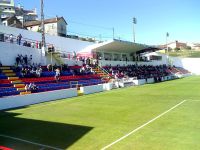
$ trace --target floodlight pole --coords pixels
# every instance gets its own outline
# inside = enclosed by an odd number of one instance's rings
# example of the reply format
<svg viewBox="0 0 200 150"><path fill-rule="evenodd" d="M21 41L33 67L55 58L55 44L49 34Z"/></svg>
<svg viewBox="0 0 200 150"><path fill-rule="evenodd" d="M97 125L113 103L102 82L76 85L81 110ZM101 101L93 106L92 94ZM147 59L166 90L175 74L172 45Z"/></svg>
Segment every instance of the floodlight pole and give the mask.
<svg viewBox="0 0 200 150"><path fill-rule="evenodd" d="M134 26L137 22L135 17L133 17L133 41L135 44L135 27Z"/></svg>
<svg viewBox="0 0 200 150"><path fill-rule="evenodd" d="M45 36L45 32L44 19L44 0L41 0L41 23L42 37L42 47L46 48Z"/></svg>
<svg viewBox="0 0 200 150"><path fill-rule="evenodd" d="M46 53L46 47L45 36L45 32L44 17L44 0L40 0L41 4L41 26L42 38L41 47L42 45L41 50L41 64L43 61L43 57Z"/></svg>
<svg viewBox="0 0 200 150"><path fill-rule="evenodd" d="M167 58L166 62L168 66L169 65L168 60L169 59L168 56L169 55L168 48L168 41L169 33L167 31L166 36L166 60Z"/></svg>

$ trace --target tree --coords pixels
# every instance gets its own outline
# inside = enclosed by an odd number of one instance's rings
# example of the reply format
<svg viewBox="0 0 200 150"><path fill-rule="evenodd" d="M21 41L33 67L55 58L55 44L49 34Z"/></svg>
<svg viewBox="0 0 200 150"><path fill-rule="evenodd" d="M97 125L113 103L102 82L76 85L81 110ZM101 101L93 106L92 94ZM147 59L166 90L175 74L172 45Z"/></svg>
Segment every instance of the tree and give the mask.
<svg viewBox="0 0 200 150"><path fill-rule="evenodd" d="M175 47L177 48L173 49L177 52L178 51L180 51L180 48Z"/></svg>

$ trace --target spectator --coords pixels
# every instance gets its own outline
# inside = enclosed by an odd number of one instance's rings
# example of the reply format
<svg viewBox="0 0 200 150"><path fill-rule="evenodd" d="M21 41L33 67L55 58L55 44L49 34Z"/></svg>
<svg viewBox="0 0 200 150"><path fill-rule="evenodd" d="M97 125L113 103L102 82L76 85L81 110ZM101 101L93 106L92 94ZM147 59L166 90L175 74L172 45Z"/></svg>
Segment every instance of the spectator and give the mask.
<svg viewBox="0 0 200 150"><path fill-rule="evenodd" d="M28 89L32 91L30 92L34 92L33 93L37 91L38 89L38 88L34 83L30 83Z"/></svg>
<svg viewBox="0 0 200 150"><path fill-rule="evenodd" d="M50 71L51 71L52 65L50 64L47 65L47 70Z"/></svg>
<svg viewBox="0 0 200 150"><path fill-rule="evenodd" d="M31 54L28 60L29 66L31 64L32 60L32 56Z"/></svg>
<svg viewBox="0 0 200 150"><path fill-rule="evenodd" d="M24 61L25 65L28 65L28 58L26 54L23 58L23 63Z"/></svg>
<svg viewBox="0 0 200 150"><path fill-rule="evenodd" d="M25 86L25 90L27 93L30 89L29 90L29 85L27 83Z"/></svg>
<svg viewBox="0 0 200 150"><path fill-rule="evenodd" d="M77 56L75 51L73 51L73 59L76 59Z"/></svg>
<svg viewBox="0 0 200 150"><path fill-rule="evenodd" d="M21 71L21 76L24 77L25 77L26 73L25 68L22 68Z"/></svg>
<svg viewBox="0 0 200 150"><path fill-rule="evenodd" d="M58 68L55 70L56 72L55 78L56 82L60 81L60 69Z"/></svg>
<svg viewBox="0 0 200 150"><path fill-rule="evenodd" d="M20 57L18 53L18 56L16 58L16 65L18 66L20 62Z"/></svg>
<svg viewBox="0 0 200 150"><path fill-rule="evenodd" d="M41 76L42 70L41 65L39 69L38 67L36 70L36 76L39 77Z"/></svg>
<svg viewBox="0 0 200 150"><path fill-rule="evenodd" d="M23 46L27 46L28 45L27 41L24 41Z"/></svg>
<svg viewBox="0 0 200 150"><path fill-rule="evenodd" d="M21 43L22 35L20 33L17 37L17 44L20 45L21 45Z"/></svg>
<svg viewBox="0 0 200 150"><path fill-rule="evenodd" d="M13 33L12 35L11 33L9 37L10 43L13 43L14 41Z"/></svg>
<svg viewBox="0 0 200 150"><path fill-rule="evenodd" d="M31 48L35 48L35 43L33 42L31 42Z"/></svg>

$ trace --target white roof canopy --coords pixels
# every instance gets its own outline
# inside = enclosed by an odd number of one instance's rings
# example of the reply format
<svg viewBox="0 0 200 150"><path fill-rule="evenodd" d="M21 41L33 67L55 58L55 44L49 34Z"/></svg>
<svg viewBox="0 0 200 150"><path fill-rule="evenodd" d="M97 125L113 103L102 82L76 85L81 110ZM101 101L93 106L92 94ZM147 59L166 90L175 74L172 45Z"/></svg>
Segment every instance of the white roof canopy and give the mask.
<svg viewBox="0 0 200 150"><path fill-rule="evenodd" d="M82 53L99 52L105 52L114 53L112 52L117 53L132 53L140 51L146 49L152 48L152 47L147 45L135 43L125 41L117 40L113 40L111 41L105 42L92 45L87 47L78 53Z"/></svg>

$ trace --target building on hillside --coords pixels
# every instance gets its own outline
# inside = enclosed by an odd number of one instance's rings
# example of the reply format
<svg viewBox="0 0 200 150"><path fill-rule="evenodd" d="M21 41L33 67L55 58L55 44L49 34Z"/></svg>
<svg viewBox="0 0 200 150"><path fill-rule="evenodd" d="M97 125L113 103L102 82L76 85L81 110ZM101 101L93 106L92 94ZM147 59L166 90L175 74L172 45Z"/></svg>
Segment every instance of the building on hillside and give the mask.
<svg viewBox="0 0 200 150"><path fill-rule="evenodd" d="M168 50L172 50L179 49L179 50L183 49L187 49L188 46L187 43L184 43L177 41L169 43L166 45L167 44L158 46L160 49L167 49L168 46Z"/></svg>
<svg viewBox="0 0 200 150"><path fill-rule="evenodd" d="M192 48L190 49L196 50L200 50L200 43L188 43L188 47L189 46Z"/></svg>
<svg viewBox="0 0 200 150"><path fill-rule="evenodd" d="M23 25L22 24L16 16L10 16L12 17L4 18L2 20L2 24L6 26L14 27L19 28L23 28Z"/></svg>
<svg viewBox="0 0 200 150"><path fill-rule="evenodd" d="M14 16L21 21L21 22L23 26L24 22L37 20L37 16L38 17L36 9L32 10L25 10L19 3L17 7L15 7L15 5L14 0L0 0L0 6L1 16L0 18L3 19L8 18Z"/></svg>
<svg viewBox="0 0 200 150"><path fill-rule="evenodd" d="M49 34L50 35L61 36L66 37L67 33L67 23L63 17L57 17L55 18L47 19L44 21L45 27L45 33ZM29 30L36 32L40 32L41 30L41 21L29 21L31 22L26 22L24 23L24 27L25 27Z"/></svg>
<svg viewBox="0 0 200 150"><path fill-rule="evenodd" d="M1 14L1 18L5 18L12 17L14 14L15 16L15 7L14 0L0 0L0 6Z"/></svg>
<svg viewBox="0 0 200 150"><path fill-rule="evenodd" d="M177 41L170 43L166 46L169 46L167 47L174 50L175 49L181 49L179 50L187 48L187 43L184 43Z"/></svg>
<svg viewBox="0 0 200 150"><path fill-rule="evenodd" d="M30 21L34 21L37 20L38 17L36 8L32 10L25 10L19 3L17 7L15 7L15 11L16 13L15 14L16 16L22 23Z"/></svg>

